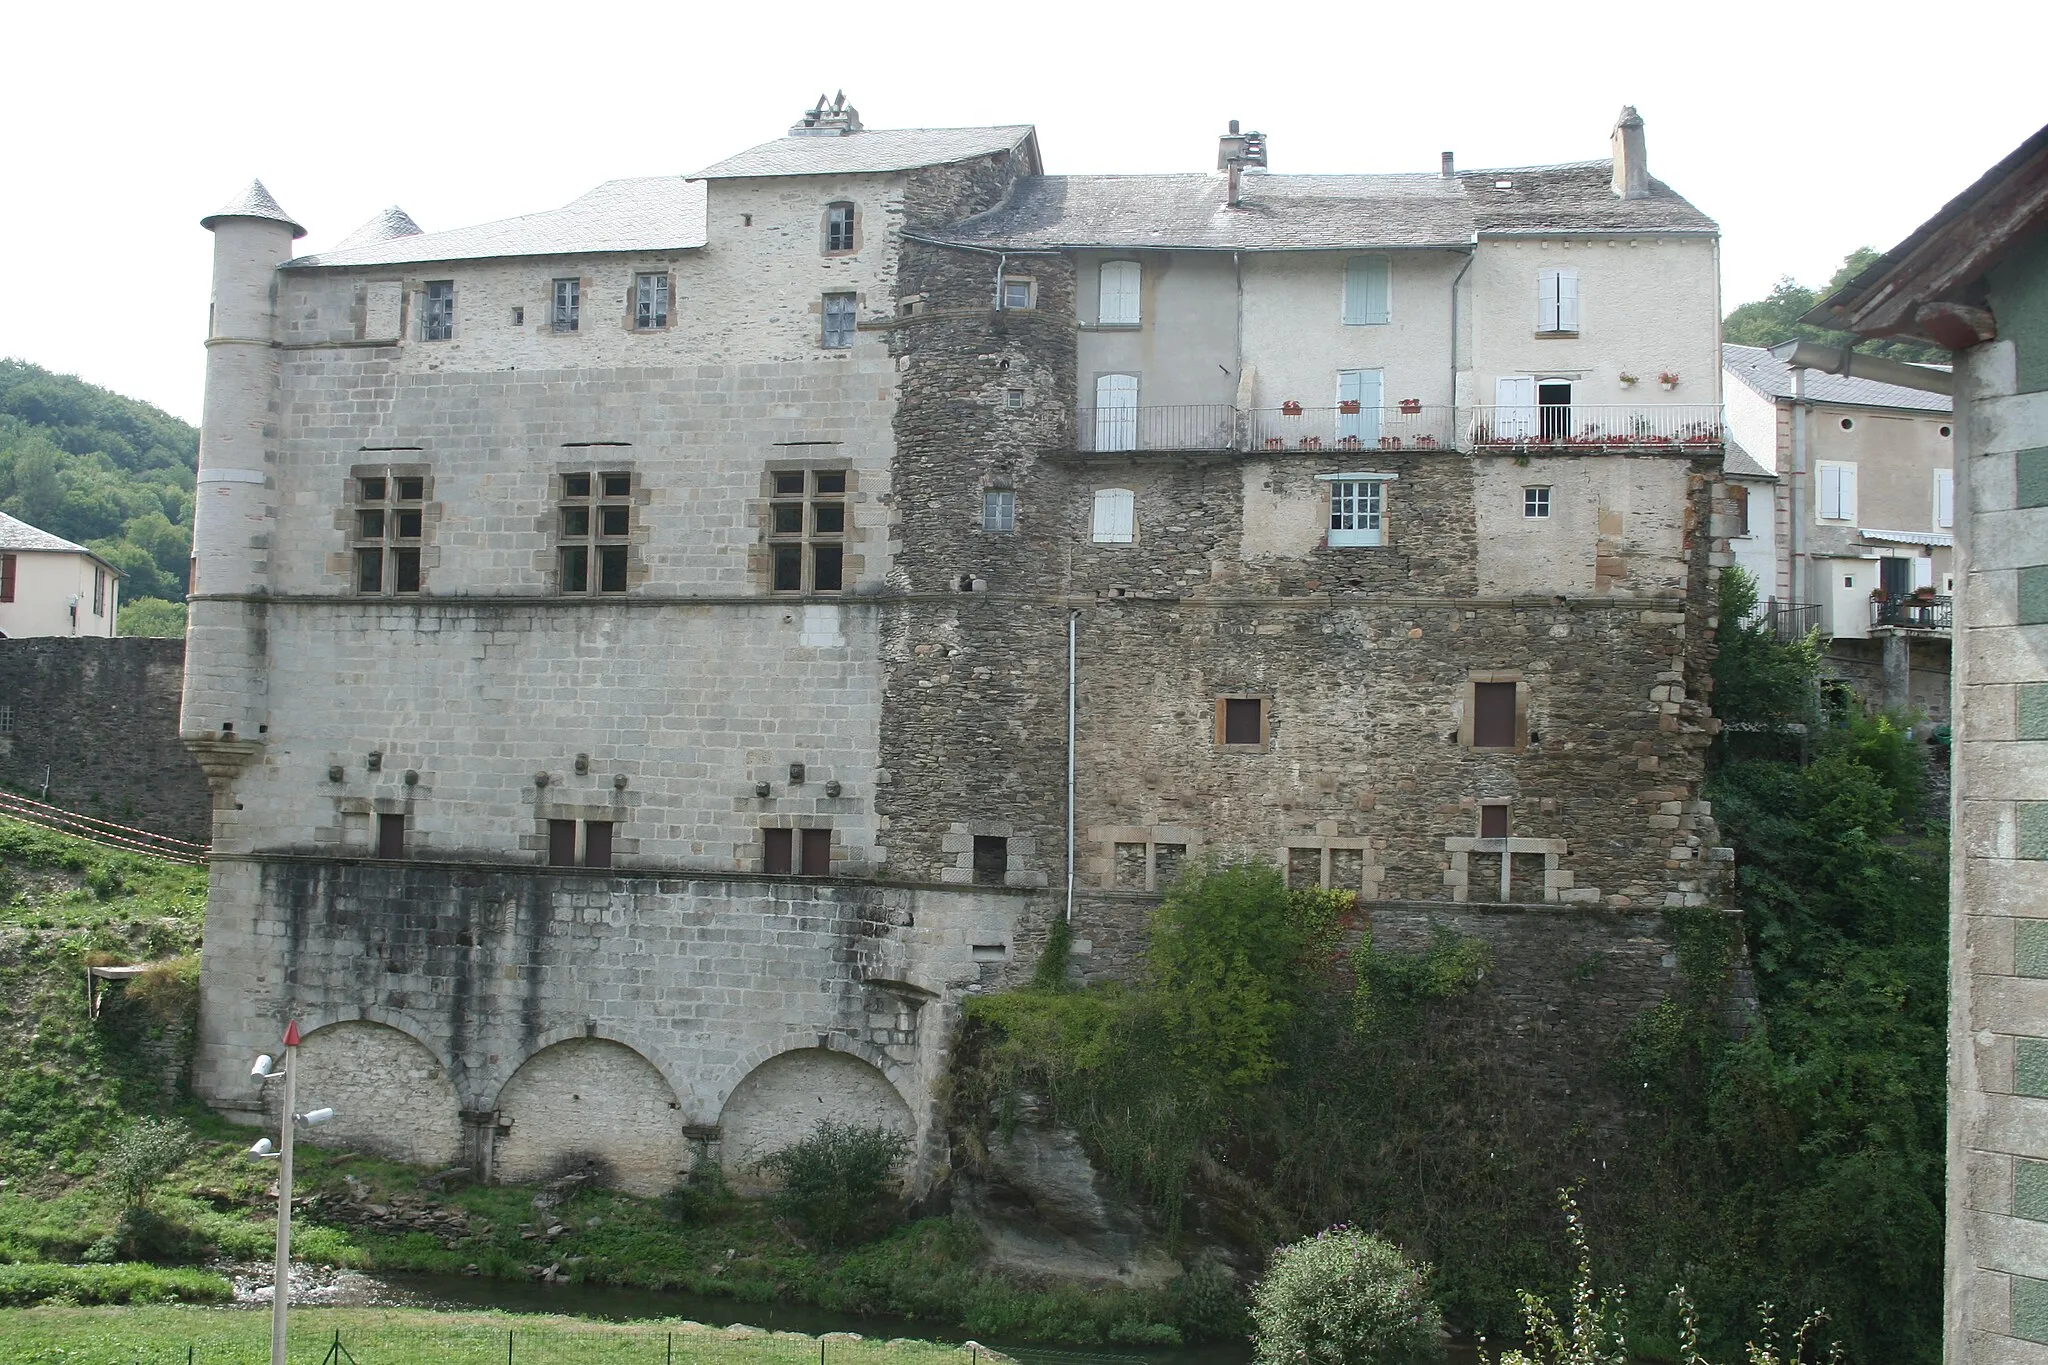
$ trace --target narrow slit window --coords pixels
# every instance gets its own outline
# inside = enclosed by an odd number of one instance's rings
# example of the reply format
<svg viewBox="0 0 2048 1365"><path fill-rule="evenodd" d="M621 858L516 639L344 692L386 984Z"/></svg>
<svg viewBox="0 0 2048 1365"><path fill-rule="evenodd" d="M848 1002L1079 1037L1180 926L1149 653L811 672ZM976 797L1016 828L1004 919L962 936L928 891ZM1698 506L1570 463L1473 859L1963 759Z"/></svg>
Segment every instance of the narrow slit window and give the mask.
<svg viewBox="0 0 2048 1365"><path fill-rule="evenodd" d="M584 866L596 868L608 868L612 867L613 823L608 821L585 821L584 826Z"/></svg>
<svg viewBox="0 0 2048 1365"><path fill-rule="evenodd" d="M455 319L455 287L453 281L429 281L425 288L425 305L422 311L422 339L427 342L453 339Z"/></svg>
<svg viewBox="0 0 2048 1365"><path fill-rule="evenodd" d="M553 866L571 866L575 865L577 834L575 820L551 819L548 823L548 865Z"/></svg>

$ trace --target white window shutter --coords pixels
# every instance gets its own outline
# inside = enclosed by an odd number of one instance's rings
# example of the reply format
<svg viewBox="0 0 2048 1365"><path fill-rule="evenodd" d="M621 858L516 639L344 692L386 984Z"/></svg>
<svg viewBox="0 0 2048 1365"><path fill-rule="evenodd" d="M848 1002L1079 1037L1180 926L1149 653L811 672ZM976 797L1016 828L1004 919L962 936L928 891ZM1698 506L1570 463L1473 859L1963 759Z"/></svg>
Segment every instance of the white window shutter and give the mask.
<svg viewBox="0 0 2048 1365"><path fill-rule="evenodd" d="M1933 569L1931 557L1915 557L1911 562L1913 567L1913 587L1916 589L1933 587Z"/></svg>
<svg viewBox="0 0 2048 1365"><path fill-rule="evenodd" d="M1132 325L1140 322L1140 267L1136 261L1110 261L1101 266L1099 276L1098 324L1107 325Z"/></svg>
<svg viewBox="0 0 2048 1365"><path fill-rule="evenodd" d="M1539 291L1537 332L1554 332L1559 330L1558 295L1559 289L1558 270L1546 269L1539 272Z"/></svg>
<svg viewBox="0 0 2048 1365"><path fill-rule="evenodd" d="M1112 488L1097 490L1094 495L1092 540L1097 543L1131 543L1134 539L1134 495L1131 490Z"/></svg>
<svg viewBox="0 0 2048 1365"><path fill-rule="evenodd" d="M1525 439L1534 434L1537 426L1536 384L1533 376L1503 376L1496 379L1496 404L1492 435L1505 439Z"/></svg>
<svg viewBox="0 0 2048 1365"><path fill-rule="evenodd" d="M1576 269L1562 268L1555 272L1557 279L1557 326L1553 329L1560 332L1575 333L1579 331L1579 310L1578 279Z"/></svg>
<svg viewBox="0 0 2048 1365"><path fill-rule="evenodd" d="M1857 517L1856 467L1852 465L1843 465L1840 471L1840 509L1839 516L1846 521L1854 521Z"/></svg>
<svg viewBox="0 0 2048 1365"><path fill-rule="evenodd" d="M1935 524L1937 529L1951 529L1954 524L1954 496L1953 469L1935 470Z"/></svg>
<svg viewBox="0 0 2048 1365"><path fill-rule="evenodd" d="M1823 465L1819 470L1819 499L1818 514L1820 518L1831 520L1842 519L1841 484L1842 469L1838 466Z"/></svg>
<svg viewBox="0 0 2048 1365"><path fill-rule="evenodd" d="M1346 265L1343 322L1348 325L1383 325L1390 321L1390 264L1386 257L1363 256L1350 258Z"/></svg>

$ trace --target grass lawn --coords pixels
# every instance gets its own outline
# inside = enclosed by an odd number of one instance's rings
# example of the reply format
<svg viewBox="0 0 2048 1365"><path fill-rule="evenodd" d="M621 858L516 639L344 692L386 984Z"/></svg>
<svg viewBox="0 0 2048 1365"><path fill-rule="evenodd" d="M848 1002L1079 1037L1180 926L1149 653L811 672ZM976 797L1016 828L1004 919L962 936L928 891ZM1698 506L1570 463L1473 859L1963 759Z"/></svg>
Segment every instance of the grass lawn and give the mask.
<svg viewBox="0 0 2048 1365"><path fill-rule="evenodd" d="M819 1359L820 1339L748 1329L720 1330L683 1322L608 1323L560 1317L493 1313L441 1313L426 1309L293 1309L289 1360L318 1365L337 1333L358 1365L491 1365L506 1360L509 1331L514 1365L667 1365L670 1333L674 1338L674 1360L699 1365L809 1365ZM190 1346L193 1365L262 1365L268 1358L270 1313L261 1311L171 1307L87 1308L41 1307L0 1311L0 1365L182 1365ZM824 1341L826 1365L863 1365L885 1361L907 1365L971 1365L970 1348L911 1341L850 1341L836 1336Z"/></svg>

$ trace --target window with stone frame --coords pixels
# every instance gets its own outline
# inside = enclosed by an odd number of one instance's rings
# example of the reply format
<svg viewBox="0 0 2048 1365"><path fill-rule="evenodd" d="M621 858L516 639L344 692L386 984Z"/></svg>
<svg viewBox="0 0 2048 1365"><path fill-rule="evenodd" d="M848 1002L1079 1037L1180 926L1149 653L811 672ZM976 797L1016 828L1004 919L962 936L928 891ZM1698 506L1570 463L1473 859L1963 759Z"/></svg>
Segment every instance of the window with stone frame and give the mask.
<svg viewBox="0 0 2048 1365"><path fill-rule="evenodd" d="M1119 842L1113 844L1110 878L1113 889L1147 891L1164 889L1177 879L1188 858L1188 844L1176 842Z"/></svg>
<svg viewBox="0 0 2048 1365"><path fill-rule="evenodd" d="M844 590L844 563L847 532L847 472L843 470L770 470L769 539L771 590L778 593L837 592Z"/></svg>
<svg viewBox="0 0 2048 1365"><path fill-rule="evenodd" d="M1495 675L1481 675L1470 680L1468 696L1468 723L1464 737L1469 746L1475 749L1507 750L1521 748L1526 742L1521 694L1522 682L1514 678Z"/></svg>
<svg viewBox="0 0 2048 1365"><path fill-rule="evenodd" d="M1009 868L1008 838L999 836L976 836L972 839L971 864L973 883L981 885L1005 885Z"/></svg>
<svg viewBox="0 0 2048 1365"><path fill-rule="evenodd" d="M768 875L825 876L830 874L832 830L828 827L807 828L767 828L762 830L762 871Z"/></svg>
<svg viewBox="0 0 2048 1365"><path fill-rule="evenodd" d="M1036 298L1036 281L1029 277L1005 277L1002 283L1002 306L1004 310L1031 310L1035 308Z"/></svg>
<svg viewBox="0 0 2048 1365"><path fill-rule="evenodd" d="M1215 747L1223 751L1262 752L1267 748L1270 734L1270 703L1268 698L1249 696L1228 696L1218 698L1215 703Z"/></svg>
<svg viewBox="0 0 2048 1365"><path fill-rule="evenodd" d="M552 281L551 329L559 334L579 331L581 294L581 280L576 278L559 278Z"/></svg>
<svg viewBox="0 0 2048 1365"><path fill-rule="evenodd" d="M421 473L395 469L357 469L352 477L351 534L351 573L354 592L364 595L404 595L422 591L424 570L426 477Z"/></svg>
<svg viewBox="0 0 2048 1365"><path fill-rule="evenodd" d="M824 251L828 254L840 254L853 252L856 248L856 210L852 202L834 202L827 206L825 221L825 240Z"/></svg>
<svg viewBox="0 0 2048 1365"><path fill-rule="evenodd" d="M407 850L407 816L402 813L379 813L376 817L376 857L385 860L393 860L405 858Z"/></svg>
<svg viewBox="0 0 2048 1365"><path fill-rule="evenodd" d="M622 594L627 591L633 512L634 474L626 470L582 470L559 473L556 515L558 587L562 594Z"/></svg>
<svg viewBox="0 0 2048 1365"><path fill-rule="evenodd" d="M427 281L425 286L421 325L421 339L427 341L449 340L454 337L455 311L455 286L453 280Z"/></svg>
<svg viewBox="0 0 2048 1365"><path fill-rule="evenodd" d="M846 349L852 347L856 325L855 295L850 292L834 292L823 295L821 343L825 349Z"/></svg>
<svg viewBox="0 0 2048 1365"><path fill-rule="evenodd" d="M991 488L985 489L981 528L992 533L1008 535L1014 533L1016 516L1016 494L1014 490L1001 488Z"/></svg>
<svg viewBox="0 0 2048 1365"><path fill-rule="evenodd" d="M596 868L612 867L613 821L550 819L548 823L548 853L547 862L549 866L582 866Z"/></svg>
<svg viewBox="0 0 2048 1365"><path fill-rule="evenodd" d="M637 273L634 278L634 299L633 326L635 330L660 330L669 326L671 281L668 273Z"/></svg>

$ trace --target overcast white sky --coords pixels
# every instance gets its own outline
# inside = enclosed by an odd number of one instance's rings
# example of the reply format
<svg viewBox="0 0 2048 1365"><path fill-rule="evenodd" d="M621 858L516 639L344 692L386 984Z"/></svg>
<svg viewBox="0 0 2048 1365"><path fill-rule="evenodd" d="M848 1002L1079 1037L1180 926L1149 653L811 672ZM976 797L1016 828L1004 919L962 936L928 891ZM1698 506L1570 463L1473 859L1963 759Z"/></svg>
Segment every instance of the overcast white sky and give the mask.
<svg viewBox="0 0 2048 1365"><path fill-rule="evenodd" d="M1445 148L1466 168L1603 157L1617 108L1634 102L1646 119L1650 169L1723 224L1726 302L1760 297L1781 273L1819 284L1854 246L1888 247L2048 119L2048 7L2034 0L1838 4L1613 0L1602 3L1243 4L803 0L774 4L456 2L117 4L10 5L0 31L9 59L0 251L13 266L0 308L0 351L152 401L194 422L199 417L211 239L196 223L257 175L310 232L300 249L317 251L394 202L431 231L556 206L607 177L689 171L782 132L819 93L843 87L871 127L1034 122L1052 172L1210 171L1217 137L1232 116L1268 134L1275 171L1430 171Z"/></svg>

